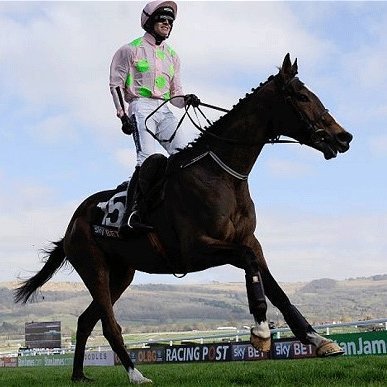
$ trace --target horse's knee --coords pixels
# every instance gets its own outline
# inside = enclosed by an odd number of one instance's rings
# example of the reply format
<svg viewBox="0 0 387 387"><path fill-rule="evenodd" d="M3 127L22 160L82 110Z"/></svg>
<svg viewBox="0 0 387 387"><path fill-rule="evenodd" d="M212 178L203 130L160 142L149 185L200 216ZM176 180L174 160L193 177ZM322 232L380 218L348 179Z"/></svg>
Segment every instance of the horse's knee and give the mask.
<svg viewBox="0 0 387 387"><path fill-rule="evenodd" d="M242 246L242 252L241 254L243 262L243 266L245 271L247 275L253 275L258 272L260 271L260 266L257 258L255 254L251 248L246 246Z"/></svg>

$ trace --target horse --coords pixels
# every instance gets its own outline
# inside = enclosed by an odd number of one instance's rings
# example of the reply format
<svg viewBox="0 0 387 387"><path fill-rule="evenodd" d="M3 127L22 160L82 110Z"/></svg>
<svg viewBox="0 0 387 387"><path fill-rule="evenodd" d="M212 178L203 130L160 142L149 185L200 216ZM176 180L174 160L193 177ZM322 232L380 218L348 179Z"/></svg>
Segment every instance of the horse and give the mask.
<svg viewBox="0 0 387 387"><path fill-rule="evenodd" d="M249 193L248 176L265 144L282 142L281 135L321 152L327 161L349 150L352 135L339 125L320 100L298 77L297 58L293 63L287 53L277 74L272 75L235 104L232 109L202 131L198 138L170 158L150 157L145 161L140 171L140 181L145 163L160 176L158 193L148 196L146 217L155 230L120 238L113 226L122 212L119 190L100 191L84 200L76 210L62 239L54 244L48 252L41 270L14 290L15 302L27 302L41 286L45 284L64 263L69 262L80 276L92 297L92 302L78 318L72 377L72 381L89 381L84 373L83 364L86 342L97 322L101 319L104 336L128 373L130 383L148 383L152 381L142 375L132 362L125 347L121 329L114 315L113 306L132 281L136 270L149 273L165 274L190 273L228 264L244 270L248 305L254 320L250 338L252 346L262 351L270 351L271 337L266 315L266 297L278 308L295 336L303 343L315 347L317 355L322 357L343 354L342 350L336 343L318 334L290 300L273 277L266 263L261 245L255 236L256 216L254 205ZM105 226L110 222L110 228L96 225L96 209L104 215ZM148 181L144 172L142 182Z"/></svg>

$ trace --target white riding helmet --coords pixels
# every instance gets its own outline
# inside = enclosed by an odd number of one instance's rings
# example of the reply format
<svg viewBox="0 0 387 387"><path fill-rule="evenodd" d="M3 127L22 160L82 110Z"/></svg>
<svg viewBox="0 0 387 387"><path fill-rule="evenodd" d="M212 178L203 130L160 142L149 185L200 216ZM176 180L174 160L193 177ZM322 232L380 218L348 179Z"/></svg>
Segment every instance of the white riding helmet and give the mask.
<svg viewBox="0 0 387 387"><path fill-rule="evenodd" d="M152 15L158 10L172 13L175 20L177 13L177 4L173 1L168 1L156 0L158 1L153 1L148 3L144 8L141 15L141 25L144 30L148 32L149 27L148 29L149 24L149 22L147 26L147 23Z"/></svg>

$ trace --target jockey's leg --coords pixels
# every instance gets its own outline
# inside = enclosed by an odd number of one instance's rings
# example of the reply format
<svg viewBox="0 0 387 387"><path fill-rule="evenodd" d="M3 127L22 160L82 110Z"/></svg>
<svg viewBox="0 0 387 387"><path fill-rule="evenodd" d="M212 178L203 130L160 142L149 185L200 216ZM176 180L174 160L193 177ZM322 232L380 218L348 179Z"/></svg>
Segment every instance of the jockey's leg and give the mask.
<svg viewBox="0 0 387 387"><path fill-rule="evenodd" d="M139 99L130 103L128 113L133 119L135 128L133 133L133 137L137 153L137 165L127 190L127 198L124 217L119 228L119 232L120 236L124 237L129 233L133 231L148 231L153 230L153 227L141 222L141 218L138 207L138 200L140 193L138 182L139 170L144 160L151 155L155 153L155 140L148 131L155 133L157 125L154 119L148 120L145 126L145 121L148 116L157 106L152 100L144 99Z"/></svg>
<svg viewBox="0 0 387 387"><path fill-rule="evenodd" d="M125 227L128 227L128 221L131 210L135 188L137 184L138 175L139 171L139 167L135 167L135 170L129 182L128 183L126 192L125 209L119 228L120 233Z"/></svg>
<svg viewBox="0 0 387 387"><path fill-rule="evenodd" d="M160 143L169 155L176 153L180 149L184 148L188 144L187 138L185 134L185 128L184 130L184 134L181 127L176 131L178 125L178 121L167 105L164 105L160 110L159 121L157 127L157 137L164 140Z"/></svg>
<svg viewBox="0 0 387 387"><path fill-rule="evenodd" d="M121 221L119 228L119 232L120 236L124 236L132 231L148 231L153 229L153 227L142 223L138 210L138 199L140 194L138 182L139 174L140 167L137 166L128 185L126 199L126 203L124 215Z"/></svg>

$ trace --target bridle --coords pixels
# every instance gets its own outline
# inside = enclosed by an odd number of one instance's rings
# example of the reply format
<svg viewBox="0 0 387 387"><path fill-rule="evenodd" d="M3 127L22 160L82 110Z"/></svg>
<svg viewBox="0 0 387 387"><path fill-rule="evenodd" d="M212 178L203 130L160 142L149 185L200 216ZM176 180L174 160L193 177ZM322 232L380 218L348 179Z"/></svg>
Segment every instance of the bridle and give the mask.
<svg viewBox="0 0 387 387"><path fill-rule="evenodd" d="M306 130L310 132L309 136L312 142L316 142L323 141L328 132L318 126L318 124L322 119L325 115L329 113L328 109L324 108L315 120L312 120L303 113L297 106L295 102L296 94L294 90L291 86L293 82L297 81L301 82L297 76L295 76L286 82L279 81L275 78L276 83L278 88L283 96L285 101L293 110L298 116L300 120L305 126ZM299 141L295 141L293 142L303 144ZM276 136L279 138L281 135Z"/></svg>

